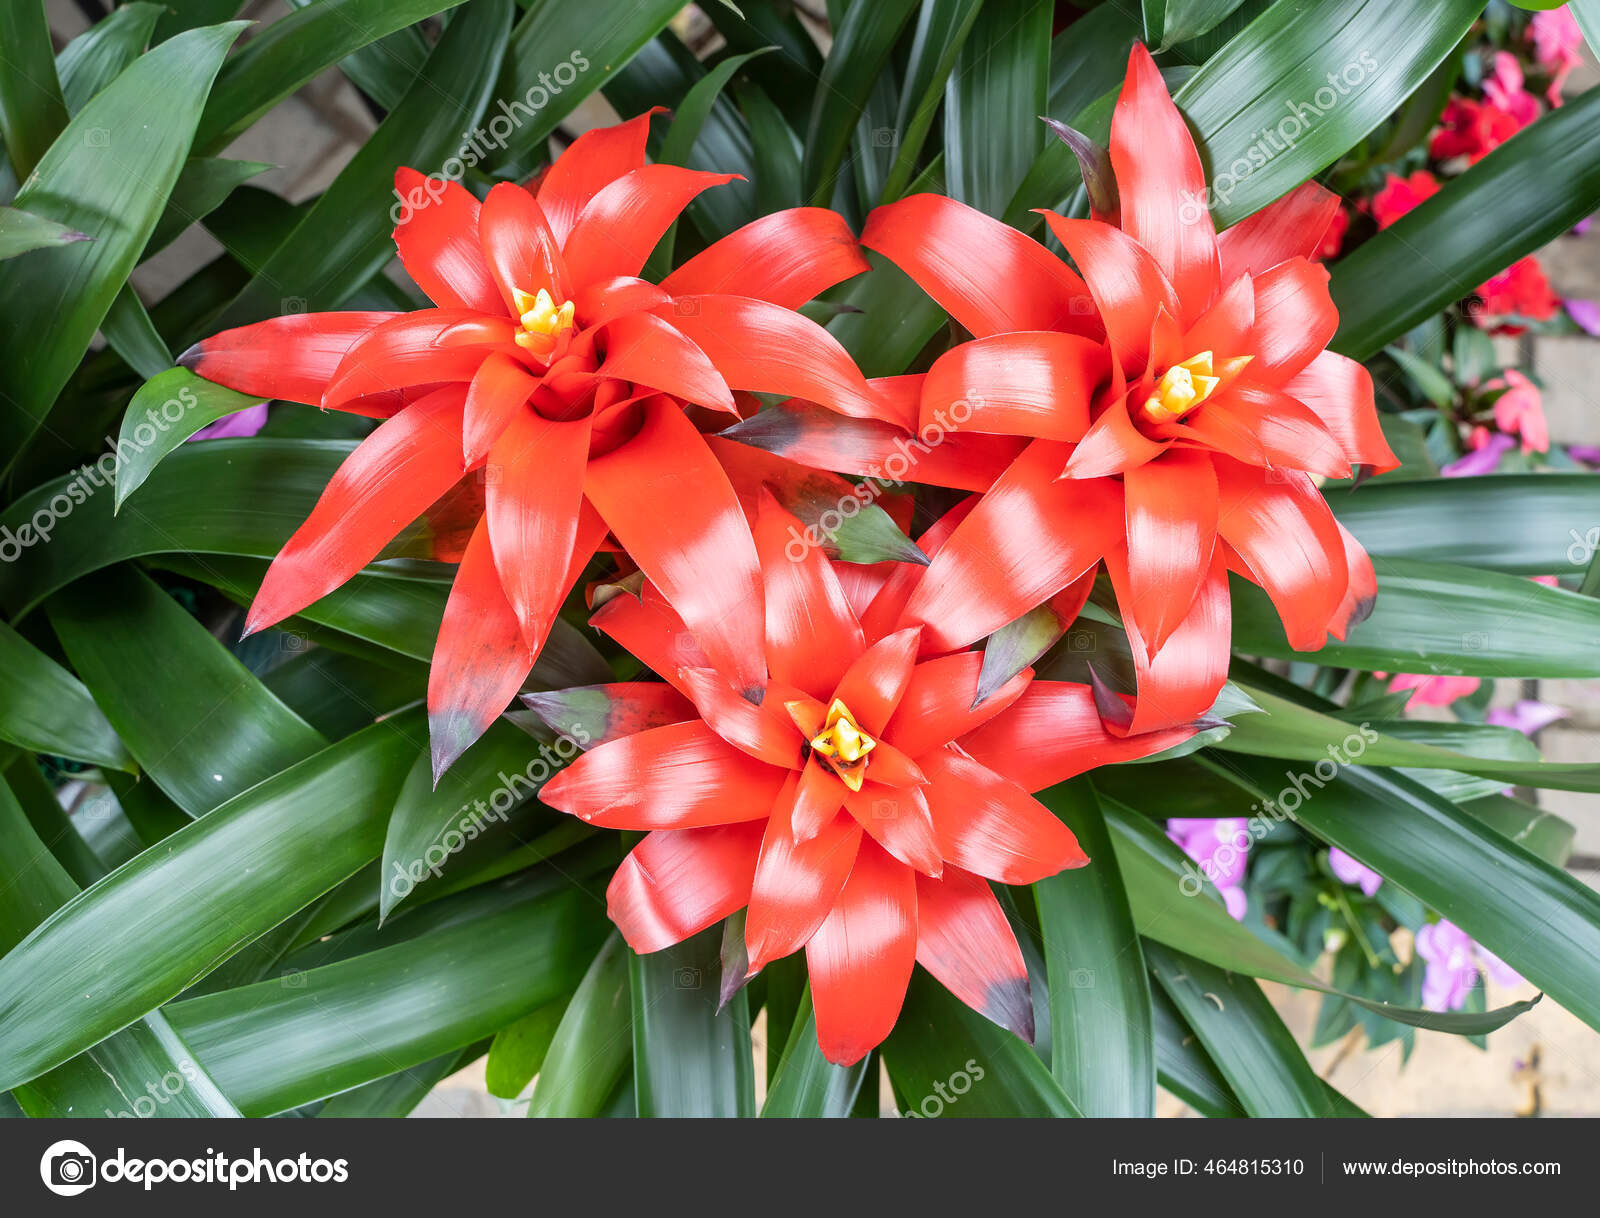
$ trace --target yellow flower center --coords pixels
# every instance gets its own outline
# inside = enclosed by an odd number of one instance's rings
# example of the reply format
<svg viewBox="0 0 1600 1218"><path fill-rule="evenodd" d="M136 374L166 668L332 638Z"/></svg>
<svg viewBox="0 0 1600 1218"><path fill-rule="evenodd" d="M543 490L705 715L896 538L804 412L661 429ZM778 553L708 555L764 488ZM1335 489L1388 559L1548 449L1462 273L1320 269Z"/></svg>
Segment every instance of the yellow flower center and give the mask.
<svg viewBox="0 0 1600 1218"><path fill-rule="evenodd" d="M1212 351L1204 351L1178 364L1169 367L1162 375L1144 406L1145 416L1154 422L1168 422L1180 418L1206 400L1220 384L1221 378L1215 374Z"/></svg>
<svg viewBox="0 0 1600 1218"><path fill-rule="evenodd" d="M514 293L514 302L520 315L520 329L515 336L515 341L525 349L538 356L548 355L554 351L560 338L574 329L574 305L570 300L557 304L546 289L541 288L535 296L520 290Z"/></svg>
<svg viewBox="0 0 1600 1218"><path fill-rule="evenodd" d="M812 749L842 780L851 791L861 791L867 756L878 742L861 729L858 723L842 701L836 698L829 707L822 730L810 740Z"/></svg>

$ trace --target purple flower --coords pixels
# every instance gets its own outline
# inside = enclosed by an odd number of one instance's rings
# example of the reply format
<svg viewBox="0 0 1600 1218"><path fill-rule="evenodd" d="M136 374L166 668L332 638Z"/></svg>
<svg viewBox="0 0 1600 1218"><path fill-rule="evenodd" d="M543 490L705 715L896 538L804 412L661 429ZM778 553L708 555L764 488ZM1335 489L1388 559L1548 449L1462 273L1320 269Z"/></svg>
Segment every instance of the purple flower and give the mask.
<svg viewBox="0 0 1600 1218"><path fill-rule="evenodd" d="M1568 455L1577 461L1590 466L1600 467L1600 446L1588 445L1568 445L1567 449Z"/></svg>
<svg viewBox="0 0 1600 1218"><path fill-rule="evenodd" d="M1517 444L1512 436L1496 432L1489 435L1483 445L1454 462L1448 464L1440 470L1441 475L1447 477L1478 476L1492 473L1498 466L1503 455Z"/></svg>
<svg viewBox="0 0 1600 1218"><path fill-rule="evenodd" d="M1563 303L1568 314L1579 327L1592 336L1600 336L1600 302L1582 298L1566 298Z"/></svg>
<svg viewBox="0 0 1600 1218"><path fill-rule="evenodd" d="M1428 1010L1452 1011L1462 1009L1470 991L1478 984L1480 975L1485 972L1499 984L1509 986L1521 984L1522 977L1452 923L1443 920L1423 926L1415 935L1416 952L1426 963L1423 985L1423 1003Z"/></svg>
<svg viewBox="0 0 1600 1218"><path fill-rule="evenodd" d="M1330 848L1329 857L1330 870L1342 883L1359 885L1363 894L1369 897L1373 896L1382 883L1382 878L1378 873L1362 864L1338 848Z"/></svg>
<svg viewBox="0 0 1600 1218"><path fill-rule="evenodd" d="M1487 722L1498 726L1511 727L1525 735L1531 736L1553 723L1567 717L1568 711L1564 708L1534 700L1523 699L1508 709L1494 708L1487 711L1485 717Z"/></svg>
<svg viewBox="0 0 1600 1218"><path fill-rule="evenodd" d="M1247 899L1242 887L1251 837L1246 819L1241 818L1172 818L1167 821L1168 834L1198 866L1202 874L1218 888L1230 915L1237 920L1242 919L1247 907Z"/></svg>
<svg viewBox="0 0 1600 1218"><path fill-rule="evenodd" d="M255 405L225 416L204 427L188 438L191 441L255 436L266 423L268 412L268 402L262 402Z"/></svg>

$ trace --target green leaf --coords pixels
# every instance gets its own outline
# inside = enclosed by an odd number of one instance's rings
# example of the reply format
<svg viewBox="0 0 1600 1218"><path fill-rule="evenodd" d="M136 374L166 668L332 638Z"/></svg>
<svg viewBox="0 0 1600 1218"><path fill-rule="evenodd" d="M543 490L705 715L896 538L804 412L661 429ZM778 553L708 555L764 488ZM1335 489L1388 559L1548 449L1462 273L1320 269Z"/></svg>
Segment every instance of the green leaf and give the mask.
<svg viewBox="0 0 1600 1218"><path fill-rule="evenodd" d="M1199 135L1212 195L1211 209L1220 229L1238 222L1328 166L1398 108L1456 46L1483 9L1483 0L1312 0L1308 3L1274 4L1212 58L1176 93L1175 100ZM1409 278L1386 267L1385 284L1407 283L1407 301L1414 299ZM1432 302L1418 316L1437 310Z"/></svg>
<svg viewBox="0 0 1600 1218"><path fill-rule="evenodd" d="M25 547L14 561L0 566L0 603L12 616L21 616L50 594L86 574L120 561L160 553L245 555L270 559L307 517L339 465L353 450L353 442L250 438L179 447L167 461L164 476L145 486L138 500L114 516L113 496L104 490L116 468L114 454L106 453L94 464L35 489L0 513L0 546L7 531ZM434 552L430 525L426 516L399 533L381 557L430 558ZM161 418L188 415L181 384L177 394L155 407L153 394L145 399ZM166 442L136 427L129 438L153 446Z"/></svg>
<svg viewBox="0 0 1600 1218"><path fill-rule="evenodd" d="M1462 805L1462 810L1555 867L1564 867L1572 853L1576 830L1573 825L1552 813L1520 800L1500 794L1476 799Z"/></svg>
<svg viewBox="0 0 1600 1218"><path fill-rule="evenodd" d="M245 790L322 750L327 742L268 691L223 645L148 577L129 567L106 570L76 583L52 598L46 610L69 658L144 771L190 816L201 816Z"/></svg>
<svg viewBox="0 0 1600 1218"><path fill-rule="evenodd" d="M459 1053L450 1052L411 1068L403 1070L331 1097L316 1113L317 1118L342 1119L379 1117L398 1118L408 1116L440 1082L467 1063L468 1055L474 1060L479 1054L470 1048Z"/></svg>
<svg viewBox="0 0 1600 1218"><path fill-rule="evenodd" d="M110 14L70 42L56 59L56 67L67 112L75 114L98 92L112 81L144 51L162 11L160 4L137 0L113 8Z"/></svg>
<svg viewBox="0 0 1600 1218"><path fill-rule="evenodd" d="M34 252L7 265L7 294L0 308L0 398L11 402L0 414L0 465L8 469L25 441L34 434L80 360L147 243L186 158L202 104L226 50L243 27L236 23L181 34L142 57L84 107L43 157L16 197L15 205L95 238L63 249Z"/></svg>
<svg viewBox="0 0 1600 1218"><path fill-rule="evenodd" d="M28 212L9 207L0 207L0 259L8 259L36 249L68 245L88 239L87 235Z"/></svg>
<svg viewBox="0 0 1600 1218"><path fill-rule="evenodd" d="M385 110L392 110L422 69L430 47L419 29L413 27L396 31L352 52L339 61L338 66L351 81ZM291 8L302 9L320 0L288 0Z"/></svg>
<svg viewBox="0 0 1600 1218"><path fill-rule="evenodd" d="M1476 479L1446 478L1399 482L1379 481L1348 494L1331 493L1328 505L1372 555L1393 558L1410 558L1461 564L1516 575L1564 575L1584 573L1591 558L1591 539L1600 540L1600 479L1589 473L1491 475Z"/></svg>
<svg viewBox="0 0 1600 1218"><path fill-rule="evenodd" d="M1154 49L1165 49L1206 33L1223 21L1241 4L1243 0L1143 0L1143 13L1146 42Z"/></svg>
<svg viewBox="0 0 1600 1218"><path fill-rule="evenodd" d="M494 100L497 112L515 118L500 150L499 161L511 161L537 152L542 160L544 143L554 130L588 95L602 88L663 30L681 7L679 0L595 0L581 5L562 0L534 0L514 29L505 61L504 78Z"/></svg>
<svg viewBox="0 0 1600 1218"><path fill-rule="evenodd" d="M895 158L880 201L887 202L902 197L912 179L930 128L941 104L948 80L984 0L931 0L920 6L915 35L911 46L895 126Z"/></svg>
<svg viewBox="0 0 1600 1218"><path fill-rule="evenodd" d="M383 852L380 919L386 919L421 886L442 875L447 862L466 845L505 821L509 811L532 797L545 780L580 751L573 741L563 741L565 756L506 722L496 722L435 784L428 750L421 751L402 789L389 824Z"/></svg>
<svg viewBox="0 0 1600 1218"><path fill-rule="evenodd" d="M565 1010L537 1082L528 1110L529 1117L589 1117L602 1115L608 1099L627 1073L633 1050L632 1021L629 974L629 953L618 934L612 933L594 959Z"/></svg>
<svg viewBox="0 0 1600 1218"><path fill-rule="evenodd" d="M151 1118L237 1117L241 1114L161 1013L153 1012L134 1024L32 1082L17 1087L13 1092L24 1111L31 1117L94 1117Z"/></svg>
<svg viewBox="0 0 1600 1218"><path fill-rule="evenodd" d="M1047 0L987 0L959 55L945 92L945 170L948 195L992 215L1001 216L1046 143L1046 130L1037 117L1046 112L1049 100L1052 15L1055 6Z"/></svg>
<svg viewBox="0 0 1600 1218"><path fill-rule="evenodd" d="M191 157L185 164L161 217L142 255L142 259L148 259L172 242L190 226L210 214L224 202L238 186L253 177L272 169L272 165L262 162L202 157Z"/></svg>
<svg viewBox="0 0 1600 1218"><path fill-rule="evenodd" d="M1372 616L1351 629L1346 642L1331 640L1315 654L1290 649L1265 593L1241 580L1233 584L1234 647L1242 653L1297 660L1314 654L1318 664L1369 671L1546 678L1600 676L1600 603L1577 593L1494 572L1413 559L1377 558L1378 592Z"/></svg>
<svg viewBox="0 0 1600 1218"><path fill-rule="evenodd" d="M1154 1020L1154 1046L1160 1085L1205 1117L1245 1117L1245 1110L1212 1060L1163 990L1157 987L1151 995Z"/></svg>
<svg viewBox="0 0 1600 1218"><path fill-rule="evenodd" d="M833 195L847 148L876 82L885 69L896 41L916 6L913 0L876 0L851 6L834 32L834 42L816 86L805 142L803 169L803 191L814 206L826 206Z"/></svg>
<svg viewBox="0 0 1600 1218"><path fill-rule="evenodd" d="M246 1116L266 1116L363 1084L478 1040L573 989L603 936L605 924L592 895L552 874L536 878L492 904L478 903L471 913L403 941L327 965L171 1005L167 1016Z"/></svg>
<svg viewBox="0 0 1600 1218"><path fill-rule="evenodd" d="M1091 860L1090 867L1061 872L1034 885L1049 981L1052 1038L1051 1073L1086 1116L1154 1116L1156 1066L1152 1051L1150 992L1140 945L1110 837L1094 788L1084 777L1040 793L1039 799L1068 825Z"/></svg>
<svg viewBox="0 0 1600 1218"><path fill-rule="evenodd" d="M48 753L130 772L138 768L86 686L0 621L0 739L31 751ZM0 538L0 554L5 543Z"/></svg>
<svg viewBox="0 0 1600 1218"><path fill-rule="evenodd" d="M815 1018L808 987L803 995L761 1111L762 1117L849 1117L874 1059L870 1053L852 1067L836 1066L823 1057L817 1040ZM775 1051L769 1043L768 1053Z"/></svg>
<svg viewBox="0 0 1600 1218"><path fill-rule="evenodd" d="M1452 770L1498 779L1501 783L1600 792L1600 765L1583 763L1561 764L1539 762L1537 748L1516 730L1482 725L1415 723L1399 720L1363 720L1355 727L1356 712L1347 721L1301 706L1261 689L1239 686L1267 713L1242 717L1215 747L1228 752L1315 762L1334 767L1346 764Z"/></svg>
<svg viewBox="0 0 1600 1218"><path fill-rule="evenodd" d="M1600 206L1600 159L1591 154L1600 126L1600 94L1590 90L1540 118L1456 178L1448 179L1441 191L1334 265L1330 289L1340 314L1340 328L1331 346L1352 358L1364 360L1426 318L1464 296L1519 258L1539 249Z"/></svg>
<svg viewBox="0 0 1600 1218"><path fill-rule="evenodd" d="M539 1007L496 1033L488 1051L485 1087L490 1094L505 1100L516 1100L541 1069L568 1004L564 997Z"/></svg>
<svg viewBox="0 0 1600 1218"><path fill-rule="evenodd" d="M1489 1013L1433 1012L1384 1004L1326 985L1229 915L1207 879L1157 827L1125 807L1107 799L1103 804L1113 833L1116 855L1140 935L1233 972L1336 995L1402 1024L1463 1035L1476 1035L1497 1029L1533 1006L1533 1002L1517 1002ZM1227 770L1207 764L1225 776L1239 763L1231 762ZM1271 815L1261 814L1257 817L1264 825ZM1264 765L1246 760L1243 765Z"/></svg>
<svg viewBox="0 0 1600 1218"><path fill-rule="evenodd" d="M1294 814L1304 828L1350 854L1452 921L1590 1025L1600 1027L1600 896L1581 882L1507 839L1466 811L1438 797L1404 776L1385 771L1349 768L1304 801ZM1228 768L1258 797L1275 797L1282 783L1269 762L1233 757Z"/></svg>
<svg viewBox="0 0 1600 1218"><path fill-rule="evenodd" d="M131 283L123 285L102 321L100 329L112 350L131 368L143 376L153 376L172 366L172 356Z"/></svg>
<svg viewBox="0 0 1600 1218"><path fill-rule="evenodd" d="M394 195L395 170L404 164L425 173L438 170L459 150L464 131L470 131L483 115L508 34L511 0L482 0L465 8L448 26L413 85L285 239L256 271L251 281L217 318L216 329L248 323L292 309L313 311L336 308L395 257L392 232L404 203ZM394 28L390 0L339 0L335 8L375 6L384 12L363 29L372 34ZM278 22L275 28L330 7L329 0L319 2ZM426 0L436 8L441 0Z"/></svg>
<svg viewBox="0 0 1600 1218"><path fill-rule="evenodd" d="M455 6L461 0L320 0L282 17L260 30L232 57L218 77L214 95L206 108L196 142L201 149L215 152L272 107L344 57L386 35Z"/></svg>
<svg viewBox="0 0 1600 1218"><path fill-rule="evenodd" d="M159 1013L155 1013L12 1093L28 1116L146 1116L228 1116L239 1115ZM45 918L78 894L78 887L44 847L4 782L0 782L0 937L0 951L9 951Z"/></svg>
<svg viewBox="0 0 1600 1218"><path fill-rule="evenodd" d="M25 181L67 123L67 114L63 101L43 0L3 0L0 4L0 42L6 49L5 71L0 72L0 130L18 181Z"/></svg>
<svg viewBox="0 0 1600 1218"><path fill-rule="evenodd" d="M6 1091L60 1064L162 1004L223 960L378 855L388 811L419 744L420 716L408 715L376 725L261 783L143 854L58 910L0 962L0 1087Z"/></svg>
<svg viewBox="0 0 1600 1218"><path fill-rule="evenodd" d="M918 967L912 978L904 1007L893 1031L882 1047L883 1060L898 1095L906 1106L902 1116L939 1117L1068 1117L1082 1115L1028 1044L974 1012Z"/></svg>
<svg viewBox="0 0 1600 1218"><path fill-rule="evenodd" d="M1322 1082L1256 982L1151 942L1146 948L1152 972L1250 1116L1306 1117L1335 1115Z"/></svg>
<svg viewBox="0 0 1600 1218"><path fill-rule="evenodd" d="M629 953L632 1007L634 1082L639 1116L755 1116L754 1085L747 993L742 989L718 1012L721 927L716 925L676 945L644 956Z"/></svg>
<svg viewBox="0 0 1600 1218"><path fill-rule="evenodd" d="M157 464L196 432L226 416L258 404L260 400L203 379L186 368L172 367L152 377L135 393L124 416L118 441L114 509L119 511L125 501L144 483Z"/></svg>

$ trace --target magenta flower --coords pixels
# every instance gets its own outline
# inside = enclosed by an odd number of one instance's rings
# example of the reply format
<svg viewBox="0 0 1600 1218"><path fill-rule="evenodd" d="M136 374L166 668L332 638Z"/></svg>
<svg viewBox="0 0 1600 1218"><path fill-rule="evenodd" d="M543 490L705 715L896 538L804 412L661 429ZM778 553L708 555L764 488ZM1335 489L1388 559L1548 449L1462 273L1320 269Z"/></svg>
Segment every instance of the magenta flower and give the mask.
<svg viewBox="0 0 1600 1218"><path fill-rule="evenodd" d="M1470 991L1477 985L1481 974L1486 973L1502 986L1521 985L1523 978L1497 957L1475 942L1462 929L1447 921L1441 921L1423 926L1415 935L1416 952L1426 963L1422 993L1424 1007L1436 1011L1454 1011L1462 1008Z"/></svg>
<svg viewBox="0 0 1600 1218"><path fill-rule="evenodd" d="M1520 126L1526 126L1536 119L1540 112L1537 100L1525 90L1525 78L1516 57L1508 52L1500 51L1494 57L1492 71L1483 83L1483 92L1490 102L1512 116Z"/></svg>
<svg viewBox="0 0 1600 1218"><path fill-rule="evenodd" d="M1242 920L1247 907L1247 898L1242 887L1251 837L1244 818L1172 818L1167 821L1168 834L1198 866L1202 874L1218 888L1229 914L1236 920Z"/></svg>
<svg viewBox="0 0 1600 1218"><path fill-rule="evenodd" d="M1465 477L1486 475L1495 471L1505 453L1515 446L1515 440L1509 435L1488 432L1486 428L1479 428L1474 431L1472 439L1472 450L1457 460L1442 467L1440 472L1443 477Z"/></svg>
<svg viewBox="0 0 1600 1218"><path fill-rule="evenodd" d="M1369 897L1373 896L1382 883L1382 877L1375 871L1356 860L1338 848L1334 847L1329 850L1329 862L1330 868L1337 879L1346 884L1358 885L1363 893Z"/></svg>
<svg viewBox="0 0 1600 1218"><path fill-rule="evenodd" d="M1567 77L1580 63L1584 37L1576 20L1565 5L1559 8L1534 13L1529 26L1529 38L1533 42L1535 59L1552 77L1545 96L1553 108L1562 105L1561 91Z"/></svg>
<svg viewBox="0 0 1600 1218"><path fill-rule="evenodd" d="M264 401L224 417L204 427L189 437L189 441L256 436L268 418L268 403Z"/></svg>
<svg viewBox="0 0 1600 1218"><path fill-rule="evenodd" d="M1525 699L1519 701L1510 708L1492 708L1486 712L1486 721L1491 724L1513 728L1525 735L1531 736L1551 724L1567 717L1568 711L1564 708L1534 700Z"/></svg>

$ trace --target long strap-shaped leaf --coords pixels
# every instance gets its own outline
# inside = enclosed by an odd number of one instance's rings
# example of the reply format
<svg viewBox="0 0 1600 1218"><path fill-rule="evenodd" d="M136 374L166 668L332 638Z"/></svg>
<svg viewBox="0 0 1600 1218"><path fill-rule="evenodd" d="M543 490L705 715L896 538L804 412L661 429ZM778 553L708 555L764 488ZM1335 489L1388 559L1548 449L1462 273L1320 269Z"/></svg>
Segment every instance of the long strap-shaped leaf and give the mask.
<svg viewBox="0 0 1600 1218"><path fill-rule="evenodd" d="M107 570L80 581L53 597L47 611L68 655L147 774L186 812L198 817L250 787L325 748L326 741L263 686L216 638L141 572L126 566Z"/></svg>
<svg viewBox="0 0 1600 1218"><path fill-rule="evenodd" d="M1518 258L1535 251L1600 206L1600 160L1593 151L1600 134L1600 93L1592 90L1540 118L1453 180L1434 196L1336 264L1330 287L1342 321L1332 346L1353 358L1365 359L1421 321L1464 296Z"/></svg>
<svg viewBox="0 0 1600 1218"><path fill-rule="evenodd" d="M630 954L635 1088L639 1116L754 1116L755 1110L747 991L741 989L718 1011L722 931L715 925L676 946L644 956Z"/></svg>
<svg viewBox="0 0 1600 1218"><path fill-rule="evenodd" d="M0 304L0 399L9 401L0 414L0 469L9 468L25 442L34 434L82 357L148 241L187 156L202 105L226 51L244 25L233 23L182 34L143 56L84 107L45 154L14 200L17 206L95 238L31 255L6 267L6 293Z"/></svg>
<svg viewBox="0 0 1600 1218"><path fill-rule="evenodd" d="M0 1090L7 1090L52 1068L160 1005L238 950L378 855L386 821L403 777L422 742L420 716L405 715L367 729L259 784L141 855L63 906L0 961Z"/></svg>
<svg viewBox="0 0 1600 1218"><path fill-rule="evenodd" d="M77 760L132 772L137 766L86 686L0 621L0 739L30 750L61 755Z"/></svg>
<svg viewBox="0 0 1600 1218"><path fill-rule="evenodd" d="M1586 1022L1600 1029L1600 895L1570 875L1512 843L1471 815L1399 774L1351 767L1344 770L1306 798L1295 813L1302 826L1371 867L1456 924ZM1232 757L1225 770L1259 798L1275 799L1282 789L1280 768L1262 760Z"/></svg>
<svg viewBox="0 0 1600 1218"><path fill-rule="evenodd" d="M1151 1116L1154 1110L1156 1069L1152 1047L1150 992L1138 935L1099 800L1086 777L1043 792L1039 798L1071 828L1091 860L1091 867L1059 873L1034 885L1049 981L1052 1037L1051 1071L1062 1087L1088 1116Z"/></svg>
<svg viewBox="0 0 1600 1218"><path fill-rule="evenodd" d="M528 1108L529 1117L591 1117L601 1115L608 1099L627 1073L633 1051L631 994L628 961L630 953L615 932L597 954L562 1015Z"/></svg>
<svg viewBox="0 0 1600 1218"><path fill-rule="evenodd" d="M808 988L803 996L761 1111L762 1117L845 1117L851 1115L874 1057L870 1054L851 1067L837 1066L823 1058L817 1039L814 1013Z"/></svg>
<svg viewBox="0 0 1600 1218"><path fill-rule="evenodd" d="M525 882L522 891L424 935L320 968L248 986L173 1004L167 1011L176 1027L245 1115L270 1115L368 1082L483 1038L533 1009L573 990L606 932L602 913L592 894L558 880Z"/></svg>
<svg viewBox="0 0 1600 1218"><path fill-rule="evenodd" d="M1153 974L1200 1040L1212 1061L1251 1116L1306 1117L1335 1115L1335 1109L1319 1076L1311 1068L1298 1044L1255 981L1246 976L1230 973L1152 942L1147 949Z"/></svg>
<svg viewBox="0 0 1600 1218"><path fill-rule="evenodd" d="M1489 1012L1437 1012L1392 1006L1341 991L1317 979L1272 945L1229 916L1211 885L1168 837L1138 814L1107 799L1104 804L1113 832L1118 862L1141 935L1233 972L1337 995L1399 1023L1462 1035L1482 1034L1499 1028L1534 1005L1534 1001L1520 1002Z"/></svg>

